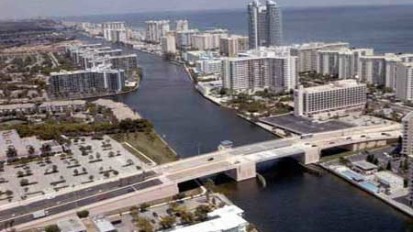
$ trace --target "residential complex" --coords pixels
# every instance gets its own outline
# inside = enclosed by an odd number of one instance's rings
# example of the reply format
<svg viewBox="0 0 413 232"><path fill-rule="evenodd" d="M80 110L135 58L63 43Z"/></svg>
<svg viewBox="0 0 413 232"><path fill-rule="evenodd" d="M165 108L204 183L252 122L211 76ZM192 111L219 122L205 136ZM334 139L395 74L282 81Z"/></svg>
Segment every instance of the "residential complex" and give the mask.
<svg viewBox="0 0 413 232"><path fill-rule="evenodd" d="M185 31L189 30L189 24L188 20L179 20L175 21L176 26L175 31Z"/></svg>
<svg viewBox="0 0 413 232"><path fill-rule="evenodd" d="M334 43L328 43L319 42L315 43L309 43L298 45L292 46L291 51L292 54L298 57L299 62L298 69L299 72L313 71L317 71L318 61L318 52L324 50L334 50L345 49L349 48L349 43L340 42Z"/></svg>
<svg viewBox="0 0 413 232"><path fill-rule="evenodd" d="M195 29L189 29L191 30L181 31L177 31L176 34L176 40L177 48L181 49L182 50L187 50L191 48L192 48L192 36L193 36L199 33L199 30Z"/></svg>
<svg viewBox="0 0 413 232"><path fill-rule="evenodd" d="M351 114L361 114L365 107L367 100L367 89L366 84L359 83L355 80L348 79L350 80L342 80L330 83L331 84L307 88L301 86L294 91L294 112L295 116L306 117L319 120L323 120L335 117L348 115Z"/></svg>
<svg viewBox="0 0 413 232"><path fill-rule="evenodd" d="M223 58L222 70L223 86L228 89L239 91L254 91L268 89L273 92L279 92L293 90L297 84L297 76L298 76L296 68L297 64L297 57L288 55L280 55L270 51L264 51L257 54L251 54L246 57L230 58Z"/></svg>
<svg viewBox="0 0 413 232"><path fill-rule="evenodd" d="M334 76L340 79L344 79L356 77L358 75L358 71L360 64L360 57L364 56L373 55L373 49L358 49L340 48L342 49L330 50L321 50L317 52L317 73Z"/></svg>
<svg viewBox="0 0 413 232"><path fill-rule="evenodd" d="M161 38L165 36L170 30L170 22L167 20L163 20L159 21L147 21L145 22L146 26L146 41L148 42L155 43L159 43L161 42Z"/></svg>
<svg viewBox="0 0 413 232"><path fill-rule="evenodd" d="M409 162L409 184L408 182L409 189L409 193L407 197L410 206L413 206L413 112L409 112L402 120L402 146L401 151L400 153L405 155L408 156Z"/></svg>
<svg viewBox="0 0 413 232"><path fill-rule="evenodd" d="M248 41L248 37L244 36L236 35L233 35L229 36L220 38L220 54L224 56L231 57L236 57L240 53L247 51L249 46Z"/></svg>
<svg viewBox="0 0 413 232"><path fill-rule="evenodd" d="M57 98L64 97L78 97L84 94L88 94L119 93L125 87L125 74L123 70L117 70L102 66L86 70L70 71L64 71L56 73L51 73L49 80L49 92L52 96Z"/></svg>
<svg viewBox="0 0 413 232"><path fill-rule="evenodd" d="M173 54L177 52L176 45L176 40L174 35L169 33L166 36L162 37L161 41L162 51L167 54L167 53L171 53Z"/></svg>
<svg viewBox="0 0 413 232"><path fill-rule="evenodd" d="M102 24L102 28L104 37L107 41L116 42L125 42L127 39L127 31L124 22L106 22Z"/></svg>
<svg viewBox="0 0 413 232"><path fill-rule="evenodd" d="M267 0L265 5L262 5L258 0L254 0L253 2L248 5L248 24L249 46L250 49L255 49L261 46L278 46L282 45L282 21L281 12L277 4L271 0Z"/></svg>
<svg viewBox="0 0 413 232"><path fill-rule="evenodd" d="M395 86L396 92L396 97L399 99L408 101L412 101L413 99L413 63L398 63L396 67L396 74L395 72L396 80L395 79L396 84Z"/></svg>
<svg viewBox="0 0 413 232"><path fill-rule="evenodd" d="M217 29L219 30L208 31L204 33L192 35L191 40L191 44L193 49L202 50L212 50L219 49L220 47L220 39L228 36L228 34L226 30Z"/></svg>

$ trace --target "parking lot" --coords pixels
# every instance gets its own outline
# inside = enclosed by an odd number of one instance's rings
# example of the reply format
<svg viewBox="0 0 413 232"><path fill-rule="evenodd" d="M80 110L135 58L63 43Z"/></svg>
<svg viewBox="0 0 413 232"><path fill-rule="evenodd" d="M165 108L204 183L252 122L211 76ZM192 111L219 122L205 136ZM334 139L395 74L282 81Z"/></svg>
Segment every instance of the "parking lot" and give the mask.
<svg viewBox="0 0 413 232"><path fill-rule="evenodd" d="M129 152L119 143L105 135L102 140L94 140L89 137L83 137L73 141L69 147L72 152L72 155L64 154L44 158L40 158L35 161L26 164L12 165L4 165L4 172L0 173L2 180L0 184L0 188L3 193L0 197L0 205L6 204L10 202L28 199L35 196L45 195L53 197L60 190L78 187L85 184L98 183L104 180L127 174L135 173L143 169L147 168L146 164ZM9 195L4 193L9 190ZM11 196L10 191L13 193Z"/></svg>

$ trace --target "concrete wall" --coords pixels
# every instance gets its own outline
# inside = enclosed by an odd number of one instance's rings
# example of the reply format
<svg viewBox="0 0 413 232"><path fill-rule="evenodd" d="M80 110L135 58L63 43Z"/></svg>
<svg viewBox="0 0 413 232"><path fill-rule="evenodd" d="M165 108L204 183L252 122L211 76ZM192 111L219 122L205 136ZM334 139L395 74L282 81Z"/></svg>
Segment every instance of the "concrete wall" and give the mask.
<svg viewBox="0 0 413 232"><path fill-rule="evenodd" d="M255 161L243 160L238 164L237 164L235 169L226 172L226 173L228 176L239 182L242 181L256 177L256 165Z"/></svg>

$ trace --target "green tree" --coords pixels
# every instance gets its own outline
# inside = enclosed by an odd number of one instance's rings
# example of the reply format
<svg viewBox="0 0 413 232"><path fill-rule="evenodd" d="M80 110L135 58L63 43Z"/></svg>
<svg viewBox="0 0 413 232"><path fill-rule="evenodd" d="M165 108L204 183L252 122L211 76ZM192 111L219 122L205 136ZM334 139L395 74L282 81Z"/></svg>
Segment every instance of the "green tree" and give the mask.
<svg viewBox="0 0 413 232"><path fill-rule="evenodd" d="M391 171L392 169L392 165L390 159L387 164L386 169L387 170Z"/></svg>
<svg viewBox="0 0 413 232"><path fill-rule="evenodd" d="M59 232L61 231L59 227L57 225L53 224L54 225L49 225L45 227L45 232Z"/></svg>
<svg viewBox="0 0 413 232"><path fill-rule="evenodd" d="M142 212L146 212L150 206L148 203L142 203L139 208L140 208L141 213Z"/></svg>
<svg viewBox="0 0 413 232"><path fill-rule="evenodd" d="M89 211L87 210L81 210L83 211L79 211L76 213L79 218L85 218L89 216Z"/></svg>
<svg viewBox="0 0 413 232"><path fill-rule="evenodd" d="M207 218L207 214L212 210L210 206L206 205L198 205L200 206L196 207L195 211L195 215L197 219L197 220L201 221L205 221Z"/></svg>
<svg viewBox="0 0 413 232"><path fill-rule="evenodd" d="M154 230L154 229L150 221L146 218L139 218L135 225L136 225L136 228L137 226L139 232L153 232Z"/></svg>
<svg viewBox="0 0 413 232"><path fill-rule="evenodd" d="M162 228L165 229L169 229L173 227L176 222L176 217L172 216L164 216L166 217L162 217L159 223Z"/></svg>

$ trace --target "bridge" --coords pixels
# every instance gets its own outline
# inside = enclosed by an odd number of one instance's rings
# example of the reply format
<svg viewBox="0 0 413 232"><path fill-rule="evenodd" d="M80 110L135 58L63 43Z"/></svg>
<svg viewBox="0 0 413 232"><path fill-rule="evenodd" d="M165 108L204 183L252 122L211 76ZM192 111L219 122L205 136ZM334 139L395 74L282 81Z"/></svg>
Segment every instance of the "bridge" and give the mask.
<svg viewBox="0 0 413 232"><path fill-rule="evenodd" d="M39 223L49 223L54 220L75 214L77 210L86 209L93 215L104 214L108 209L115 210L129 207L132 203L136 205L173 196L180 192L177 184L220 173L225 173L238 182L256 177L256 168L257 164L286 157L292 157L304 164L316 163L320 160L321 152L327 149L341 147L355 151L386 145L390 141L397 140L401 134L401 124L391 124L385 126L381 125L373 126L352 128L343 130L275 140L218 151L154 167L148 170L110 180L106 183L80 188L74 192L74 190L62 191L53 199L42 199L22 201L16 205L10 204L0 209L0 223L6 223L12 219L19 229L36 227ZM44 209L50 214L47 218L37 220L33 219L32 213Z"/></svg>
<svg viewBox="0 0 413 232"><path fill-rule="evenodd" d="M256 177L256 165L263 162L288 157L292 157L297 158L302 164L309 164L319 162L322 151L334 148L343 148L354 151L362 150L386 145L388 141L397 140L401 134L401 129L399 124L385 126L381 125L380 127L375 126L354 128L336 131L270 141L214 152L178 161L173 163L157 166L154 171L161 174L173 182L179 183L223 172L237 181L241 181Z"/></svg>

